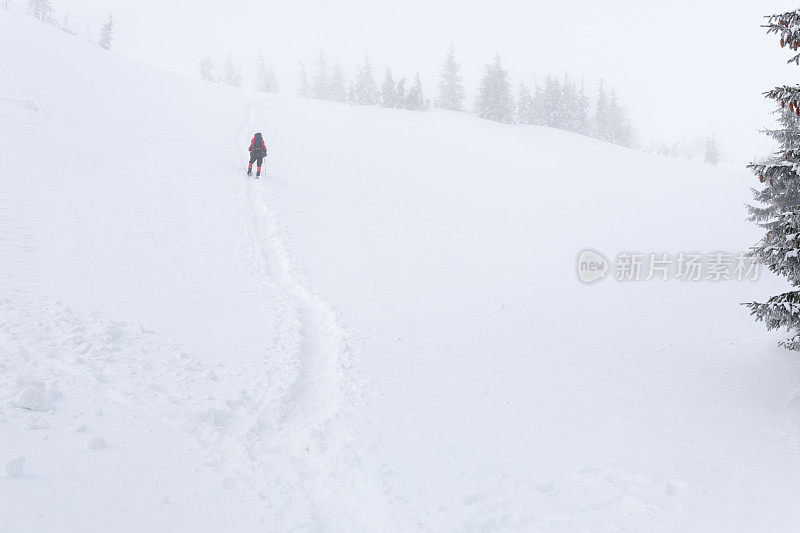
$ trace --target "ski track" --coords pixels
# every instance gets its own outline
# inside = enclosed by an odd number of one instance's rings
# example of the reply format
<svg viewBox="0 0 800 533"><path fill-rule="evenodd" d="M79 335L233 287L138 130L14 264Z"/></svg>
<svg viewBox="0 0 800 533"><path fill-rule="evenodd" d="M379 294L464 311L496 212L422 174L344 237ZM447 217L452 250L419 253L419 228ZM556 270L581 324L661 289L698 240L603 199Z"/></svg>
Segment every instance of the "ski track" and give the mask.
<svg viewBox="0 0 800 533"><path fill-rule="evenodd" d="M367 470L357 449L353 432L364 402L364 382L356 376L354 357L336 314L326 303L297 280L274 214L269 208L266 171L260 180L245 178L239 191L244 225L253 237L253 254L268 298L276 304L278 320L273 348L267 356L270 361L263 390L248 406L249 416L235 431L253 478L260 480L272 478L265 485L283 495L284 501L269 522L313 529L334 529L357 524L364 526L393 514L379 475ZM241 147L249 142L250 131L255 129L257 105L253 105L233 138L232 157L241 162ZM263 498L268 494L263 485L259 490Z"/></svg>
<svg viewBox="0 0 800 533"><path fill-rule="evenodd" d="M259 353L235 354L223 362L205 363L196 354L139 325L112 321L93 313L76 312L54 301L31 298L0 299L0 350L9 355L0 366L0 382L7 404L0 409L0 419L16 424L18 431L47 426L54 415L79 421L84 414L71 406L79 395L84 404L110 411L115 403L148 426L177 427L194 437L207 457L204 465L218 472L225 487L243 491L242 500L254 494L262 503L260 521L272 530L351 530L393 523L402 528L401 498L393 496L388 475L368 465L362 452L374 444L374 438L362 431L367 387L356 371L354 356L336 313L321 299L296 280L275 216L269 207L265 176L260 182L236 175L241 224L252 237L253 266L263 283L264 298L272 303L276 326L272 342ZM33 389L54 406L51 412L36 413L14 407L15 398L25 389ZM253 106L232 137L232 157L241 162L241 148L256 117Z"/></svg>
<svg viewBox="0 0 800 533"><path fill-rule="evenodd" d="M392 471L374 453L379 439L369 431L367 399L374 392L358 371L357 350L353 349L337 312L299 281L270 202L270 173L257 180L245 178L241 162L242 150L256 124L257 103L231 134L231 171L242 230L249 235L253 268L274 315L272 341L257 353L234 353L223 361L206 361L172 341L139 325L112 321L96 314L77 312L49 300L0 299L0 350L7 355L0 365L0 386L5 404L0 407L0 421L9 422L11 431L28 431L85 421L87 408L130 413L143 427L185 431L197 444L205 463L240 500L253 500L262 524L271 530L290 531L393 530L574 530L578 524L614 522L617 528L635 530L644 523L657 524L660 516L685 513L691 488L683 480L646 477L611 465L589 465L554 479L524 480L481 468L467 468L463 473L465 483L490 478L494 491L424 503L399 486ZM52 411L34 412L13 405L20 393L31 389L52 405Z"/></svg>
<svg viewBox="0 0 800 533"><path fill-rule="evenodd" d="M288 461L295 468L279 478L275 487L288 496L285 508L295 517L273 516L271 523L294 524L304 529L337 530L391 524L398 530L465 531L511 530L574 530L579 523L617 523L611 528L635 529L643 523L657 524L663 511L682 513L686 510L688 487L683 480L643 476L612 465L585 465L565 473L563 477L533 482L492 470L463 471L464 479L479 478L493 479L496 490L460 498L423 502L399 487L391 472L368 465L360 451L375 446L368 435L351 433L364 411L368 387L358 375L357 362L336 312L298 280L275 213L270 209L270 175L268 158L260 180L246 178L240 192L244 224L253 237L253 252L269 298L280 305L272 367L269 373L271 384L257 400L249 404L251 424L239 428L255 472L268 477L270 471ZM250 107L247 120L240 125L231 151L234 161L241 161L241 151L257 128L257 103ZM304 486L303 492L292 492L292 486ZM609 516L625 516L612 521Z"/></svg>

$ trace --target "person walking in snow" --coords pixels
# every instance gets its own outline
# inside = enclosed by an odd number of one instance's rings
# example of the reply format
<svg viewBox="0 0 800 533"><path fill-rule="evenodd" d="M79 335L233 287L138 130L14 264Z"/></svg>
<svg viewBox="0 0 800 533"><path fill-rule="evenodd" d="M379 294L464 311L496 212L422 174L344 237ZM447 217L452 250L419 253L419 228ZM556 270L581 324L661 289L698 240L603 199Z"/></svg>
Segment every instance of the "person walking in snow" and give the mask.
<svg viewBox="0 0 800 533"><path fill-rule="evenodd" d="M249 148L250 158L247 175L252 175L253 162L257 162L257 168L256 179L260 176L263 159L267 153L266 147L261 133L259 132L254 135Z"/></svg>

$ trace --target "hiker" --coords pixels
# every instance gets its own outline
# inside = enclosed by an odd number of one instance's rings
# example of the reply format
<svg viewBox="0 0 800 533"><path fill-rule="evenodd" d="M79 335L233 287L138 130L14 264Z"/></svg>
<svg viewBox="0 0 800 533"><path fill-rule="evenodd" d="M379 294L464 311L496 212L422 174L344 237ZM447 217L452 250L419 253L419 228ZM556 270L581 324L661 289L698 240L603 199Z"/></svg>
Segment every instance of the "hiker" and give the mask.
<svg viewBox="0 0 800 533"><path fill-rule="evenodd" d="M259 132L254 135L249 148L250 158L247 174L248 176L252 175L253 162L257 162L256 178L260 177L263 159L267 154L266 147L261 133Z"/></svg>

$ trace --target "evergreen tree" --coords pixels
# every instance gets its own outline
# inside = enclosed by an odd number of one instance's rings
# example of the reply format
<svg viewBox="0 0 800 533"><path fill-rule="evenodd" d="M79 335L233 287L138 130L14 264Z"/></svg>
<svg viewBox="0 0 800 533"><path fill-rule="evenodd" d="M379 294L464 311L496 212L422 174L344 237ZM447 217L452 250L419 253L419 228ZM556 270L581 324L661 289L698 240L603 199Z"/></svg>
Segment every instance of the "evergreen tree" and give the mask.
<svg viewBox="0 0 800 533"><path fill-rule="evenodd" d="M800 289L800 243L797 238L800 233L800 176L797 169L800 162L800 129L798 125L800 114L800 85L778 87L765 94L781 106L778 110L780 129L765 132L779 143L779 151L767 160L748 165L762 184L760 189L752 189L757 206L748 206L750 219L765 230L766 234L751 250L752 256L768 267L770 271L785 277L794 289L772 297L765 302L752 302L745 304L757 321L764 321L768 330L786 328L793 336L779 344L789 349L800 350ZM768 34L781 34L780 44L796 52L800 46L800 10L769 16L766 26ZM788 61L799 65L800 53Z"/></svg>
<svg viewBox="0 0 800 533"><path fill-rule="evenodd" d="M406 109L406 99L405 78L401 78L397 84L397 88L395 92L396 107L400 109Z"/></svg>
<svg viewBox="0 0 800 533"><path fill-rule="evenodd" d="M329 98L331 101L343 103L348 101L347 89L345 87L344 75L337 61L333 67L329 87Z"/></svg>
<svg viewBox="0 0 800 533"><path fill-rule="evenodd" d="M415 76L415 80L414 84L408 92L405 99L406 101L406 109L418 111L423 111L429 109L429 102L425 99L423 91L422 84L419 72L417 72Z"/></svg>
<svg viewBox="0 0 800 533"><path fill-rule="evenodd" d="M378 102L378 93L371 66L367 55L365 54L364 62L363 66L359 69L355 86L355 100L358 105L376 105Z"/></svg>
<svg viewBox="0 0 800 533"><path fill-rule="evenodd" d="M706 141L706 146L704 158L704 162L708 164L714 165L718 165L720 157L715 135L709 136Z"/></svg>
<svg viewBox="0 0 800 533"><path fill-rule="evenodd" d="M476 102L476 114L481 118L510 124L513 120L513 101L508 76L508 72L502 65L501 57L497 55L492 62L487 65Z"/></svg>
<svg viewBox="0 0 800 533"><path fill-rule="evenodd" d="M595 109L593 121L593 136L601 140L610 142L612 138L611 130L609 120L609 103L607 95L605 91L604 80L601 79Z"/></svg>
<svg viewBox="0 0 800 533"><path fill-rule="evenodd" d="M257 82L256 89L268 93L277 93L278 91L277 82L273 71L271 67L268 68L264 60L263 56L259 55L257 61Z"/></svg>
<svg viewBox="0 0 800 533"><path fill-rule="evenodd" d="M465 93L460 72L461 66L455 59L454 43L451 43L444 63L441 70L441 76L438 87L439 89L439 94L436 101L436 106L442 109L457 111L463 111L463 101L465 97Z"/></svg>
<svg viewBox="0 0 800 533"><path fill-rule="evenodd" d="M268 79L268 69L266 65L265 61L262 55L259 55L257 59L256 72L257 81L256 86L256 90L265 92L269 92L268 87L269 82Z"/></svg>
<svg viewBox="0 0 800 533"><path fill-rule="evenodd" d="M759 181L764 184L760 190L753 189L754 196L758 206L748 206L750 219L758 224L763 224L765 229L770 230L772 226L770 221L779 215L782 210L790 209L800 205L800 192L792 186L796 183L800 184L800 178L790 173L780 172L787 161L786 157L800 145L800 118L794 105L782 103L782 107L777 110L779 129L768 129L763 131L778 142L779 150L775 155L757 164L752 163L748 166L759 176Z"/></svg>
<svg viewBox="0 0 800 533"><path fill-rule="evenodd" d="M313 81L312 90L312 97L321 100L329 100L329 83L327 62L325 56L324 51L320 49L320 53L316 63L316 73Z"/></svg>
<svg viewBox="0 0 800 533"><path fill-rule="evenodd" d="M215 82L217 81L216 77L214 73L214 67L210 56L206 56L201 59L200 64L200 76L201 80L211 82Z"/></svg>
<svg viewBox="0 0 800 533"><path fill-rule="evenodd" d="M347 93L347 100L350 105L355 105L356 103L355 84L351 80Z"/></svg>
<svg viewBox="0 0 800 533"><path fill-rule="evenodd" d="M381 92L381 106L385 108L393 108L397 106L396 89L395 82L391 70L387 66Z"/></svg>
<svg viewBox="0 0 800 533"><path fill-rule="evenodd" d="M100 39L98 45L104 49L109 50L111 46L113 39L113 16L109 16L108 21L101 26Z"/></svg>
<svg viewBox="0 0 800 533"><path fill-rule="evenodd" d="M582 78L580 89L578 96L577 107L575 116L577 132L586 135L590 134L591 126L589 116L590 100L585 91L585 83Z"/></svg>
<svg viewBox="0 0 800 533"><path fill-rule="evenodd" d="M28 0L28 7L29 13L43 22L50 22L53 11L53 8L51 0Z"/></svg>
<svg viewBox="0 0 800 533"><path fill-rule="evenodd" d="M521 124L528 125L535 123L534 108L534 101L524 82L520 82L520 86L516 106L516 121Z"/></svg>
<svg viewBox="0 0 800 533"><path fill-rule="evenodd" d="M241 87L242 81L242 75L240 70L234 64L231 55L227 54L225 62L223 80L226 85L233 87Z"/></svg>
<svg viewBox="0 0 800 533"><path fill-rule="evenodd" d="M560 112L562 119L562 123L560 127L568 131L576 132L580 132L579 105L579 95L574 83L571 79L568 74L565 74L564 80L561 86L561 96L559 104Z"/></svg>
<svg viewBox="0 0 800 533"><path fill-rule="evenodd" d="M304 65L301 61L300 65L299 78L299 83L297 93L298 96L305 98L311 97L311 90L308 81L306 70Z"/></svg>
<svg viewBox="0 0 800 533"><path fill-rule="evenodd" d="M65 12L61 26L60 24L60 29L66 33L70 34L71 35L76 35L76 32L71 28L69 20L69 12Z"/></svg>
<svg viewBox="0 0 800 533"><path fill-rule="evenodd" d="M612 91L612 95L608 103L608 129L610 137L608 141L621 146L632 148L635 146L635 134L627 114L627 110L618 102L615 91Z"/></svg>
<svg viewBox="0 0 800 533"><path fill-rule="evenodd" d="M268 71L268 87L269 87L268 91L275 94L279 93L279 86L274 71L271 66Z"/></svg>
<svg viewBox="0 0 800 533"><path fill-rule="evenodd" d="M535 83L534 93L532 99L532 124L539 125L547 125L547 111L545 103L544 91L536 81Z"/></svg>
<svg viewBox="0 0 800 533"><path fill-rule="evenodd" d="M563 94L562 85L559 79L555 76L547 75L543 91L543 104L545 112L545 125L556 128L565 129L567 119L563 103Z"/></svg>

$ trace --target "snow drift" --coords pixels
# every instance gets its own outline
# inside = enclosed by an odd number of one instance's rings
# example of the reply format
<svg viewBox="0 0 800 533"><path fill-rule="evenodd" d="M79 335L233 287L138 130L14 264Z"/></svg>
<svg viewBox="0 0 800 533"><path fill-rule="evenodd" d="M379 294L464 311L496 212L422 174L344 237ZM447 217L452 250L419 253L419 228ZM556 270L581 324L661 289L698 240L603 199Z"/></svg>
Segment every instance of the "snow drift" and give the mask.
<svg viewBox="0 0 800 533"><path fill-rule="evenodd" d="M742 172L643 154L547 128L505 126L454 113L372 109L231 90L188 80L116 56L22 16L0 10L0 47L5 50L0 71L0 372L0 459L14 474L0 480L0 530L308 530L628 530L793 529L793 496L799 488L797 363L736 304L771 292L778 282L764 275L759 282L605 281L586 287L575 276L575 257L588 246L612 256L619 252L744 251L757 235L743 219L749 177ZM263 131L269 150L265 175L259 182L244 177L247 142L254 131Z"/></svg>

